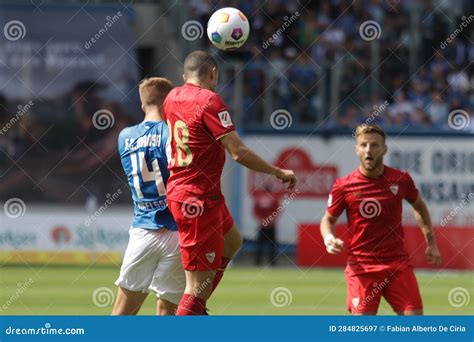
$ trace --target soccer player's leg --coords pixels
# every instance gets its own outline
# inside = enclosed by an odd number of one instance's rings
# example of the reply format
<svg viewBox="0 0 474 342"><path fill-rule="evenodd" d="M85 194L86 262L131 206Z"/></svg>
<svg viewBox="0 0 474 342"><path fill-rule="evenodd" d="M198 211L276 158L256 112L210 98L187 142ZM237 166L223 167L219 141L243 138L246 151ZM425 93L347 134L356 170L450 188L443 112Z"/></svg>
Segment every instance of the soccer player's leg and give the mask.
<svg viewBox="0 0 474 342"><path fill-rule="evenodd" d="M230 226L228 225L230 224L224 225L224 247L223 258L232 259L236 254L239 250L243 243L242 238L240 232L238 228L233 221L229 228L225 228Z"/></svg>
<svg viewBox="0 0 474 342"><path fill-rule="evenodd" d="M157 302L156 311L157 315L175 315L179 302L184 292L186 282L185 275L181 262L181 255L179 245L178 231L174 231L164 230L160 235L161 246L160 253L160 257L154 273L152 282L149 289L156 294Z"/></svg>
<svg viewBox="0 0 474 342"><path fill-rule="evenodd" d="M393 309L398 315L423 315L423 306L418 284L415 275L411 266L403 266L402 268L394 270L392 275L389 279L388 285L384 290L384 297Z"/></svg>
<svg viewBox="0 0 474 342"><path fill-rule="evenodd" d="M258 233L256 250L255 257L255 265L260 266L262 262L262 260L264 249L266 244L265 239L266 241L265 235L263 230L263 226L259 226L258 229Z"/></svg>
<svg viewBox="0 0 474 342"><path fill-rule="evenodd" d="M186 288L178 306L177 315L200 315L204 314L207 300L211 294L214 277L222 262L222 258L224 250L224 236L222 226L222 222L216 214L219 208L214 206L210 208L202 203L198 204L195 200L192 205L200 205L200 208L190 208L187 204L169 200L168 205L178 225L182 262L186 277Z"/></svg>
<svg viewBox="0 0 474 342"><path fill-rule="evenodd" d="M232 218L229 213L229 216L225 219L224 224L224 250L220 266L216 273L214 277L212 289L211 293L213 292L220 282L224 274L225 270L242 245L243 241L239 231ZM228 213L227 207L225 210Z"/></svg>
<svg viewBox="0 0 474 342"><path fill-rule="evenodd" d="M149 293L144 293L140 291L130 291L124 288L119 287L115 303L112 311L112 315L136 315L140 309L142 305L148 294Z"/></svg>
<svg viewBox="0 0 474 342"><path fill-rule="evenodd" d="M131 228L129 234L130 236L128 245L123 260L119 276L115 284L119 287L117 296L112 313L114 315L136 315L147 295L157 263L159 259L159 250L157 252L153 231L139 228Z"/></svg>
<svg viewBox="0 0 474 342"><path fill-rule="evenodd" d="M211 294L213 278L215 274L215 270L201 271L191 271L185 270L186 278L186 287L183 295L179 303L176 315L205 315L206 303Z"/></svg>
<svg viewBox="0 0 474 342"><path fill-rule="evenodd" d="M162 316L171 316L176 314L177 309L178 305L174 303L168 301L164 299L158 298L157 297L156 308L156 314Z"/></svg>
<svg viewBox="0 0 474 342"><path fill-rule="evenodd" d="M277 247L278 245L276 235L276 229L274 226L273 228L267 229L267 231L266 232L269 244L269 262L270 266L276 266L277 264Z"/></svg>
<svg viewBox="0 0 474 342"><path fill-rule="evenodd" d="M378 310L383 290L377 287L377 284L381 281L382 275L377 272L373 272L360 274L352 274L346 271L345 275L347 284L347 308L350 313L354 315L376 315Z"/></svg>

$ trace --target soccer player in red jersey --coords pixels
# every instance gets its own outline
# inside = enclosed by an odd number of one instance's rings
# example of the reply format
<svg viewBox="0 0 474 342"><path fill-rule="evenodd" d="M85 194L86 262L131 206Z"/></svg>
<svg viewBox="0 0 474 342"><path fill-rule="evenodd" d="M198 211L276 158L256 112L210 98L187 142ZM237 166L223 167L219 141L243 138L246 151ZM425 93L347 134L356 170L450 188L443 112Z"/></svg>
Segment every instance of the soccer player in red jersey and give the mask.
<svg viewBox="0 0 474 342"><path fill-rule="evenodd" d="M441 259L433 231L429 212L409 174L383 164L383 158L387 151L384 131L379 126L362 124L356 128L356 153L360 161L359 167L345 177L336 180L328 200L327 210L321 222L321 233L328 252L335 255L345 248L343 240L334 236L336 222L341 213L346 210L348 228L350 235L347 248L349 253L345 273L347 285L347 309L353 314L365 315L376 314L382 296L386 299L396 313L402 315L423 315L423 308L418 286L407 252L404 247L404 236L402 224L402 200L406 199L413 207L416 220L425 237L427 245L425 255L428 263L439 264Z"/></svg>
<svg viewBox="0 0 474 342"><path fill-rule="evenodd" d="M293 189L296 183L295 174L290 170L283 170L269 164L245 146L236 132L229 113L222 99L215 91L218 79L217 63L214 58L204 51L194 51L185 58L184 65L184 85L173 89L166 98L164 104L164 116L169 128L169 164L170 176L167 187L168 205L178 225L179 237L183 265L186 275L186 286L184 294L178 306L177 315L205 315L206 302L222 277L225 268L242 244L241 236L227 208L221 190L220 180L225 160L226 149L235 161L253 170L274 176Z"/></svg>

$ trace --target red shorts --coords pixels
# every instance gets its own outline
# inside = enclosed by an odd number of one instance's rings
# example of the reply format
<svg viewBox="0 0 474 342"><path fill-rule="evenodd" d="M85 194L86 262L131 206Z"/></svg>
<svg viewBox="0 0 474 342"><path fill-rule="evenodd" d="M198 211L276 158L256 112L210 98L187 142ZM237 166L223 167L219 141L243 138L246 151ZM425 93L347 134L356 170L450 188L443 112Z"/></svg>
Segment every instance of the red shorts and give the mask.
<svg viewBox="0 0 474 342"><path fill-rule="evenodd" d="M168 200L168 206L178 226L179 238L183 268L189 271L217 270L221 265L224 247L224 235L233 227L234 221L226 205L224 200L212 201L208 200L206 201L194 199L184 203Z"/></svg>
<svg viewBox="0 0 474 342"><path fill-rule="evenodd" d="M422 302L417 281L411 266L406 265L399 268L388 268L380 271L357 274L346 271L345 273L347 284L347 307L349 312L353 314L373 313L377 313L381 297L384 297L396 313L402 313L407 310L414 311L423 309Z"/></svg>

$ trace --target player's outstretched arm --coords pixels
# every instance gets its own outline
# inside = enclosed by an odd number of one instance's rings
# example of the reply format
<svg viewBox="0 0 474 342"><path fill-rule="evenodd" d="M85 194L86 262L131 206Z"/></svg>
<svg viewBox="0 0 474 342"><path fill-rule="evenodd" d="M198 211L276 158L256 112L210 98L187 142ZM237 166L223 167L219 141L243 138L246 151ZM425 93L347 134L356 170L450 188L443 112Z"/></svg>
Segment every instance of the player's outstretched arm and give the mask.
<svg viewBox="0 0 474 342"><path fill-rule="evenodd" d="M432 228L432 224L430 214L428 209L426 205L421 196L418 196L417 200L411 204L413 208L416 221L423 233L427 244L425 255L426 261L431 264L441 264L441 258L439 250L437 246L436 239Z"/></svg>
<svg viewBox="0 0 474 342"><path fill-rule="evenodd" d="M232 157L233 160L246 167L255 171L272 175L279 179L284 183L289 183L288 188L293 189L296 184L296 178L292 170L281 169L268 163L247 147L242 141L236 132L232 132L220 138L220 140Z"/></svg>
<svg viewBox="0 0 474 342"><path fill-rule="evenodd" d="M324 241L328 253L333 254L338 254L343 250L344 246L344 242L340 239L339 239L334 236L335 232L335 227L338 217L333 217L327 210L321 221L320 227L320 231Z"/></svg>

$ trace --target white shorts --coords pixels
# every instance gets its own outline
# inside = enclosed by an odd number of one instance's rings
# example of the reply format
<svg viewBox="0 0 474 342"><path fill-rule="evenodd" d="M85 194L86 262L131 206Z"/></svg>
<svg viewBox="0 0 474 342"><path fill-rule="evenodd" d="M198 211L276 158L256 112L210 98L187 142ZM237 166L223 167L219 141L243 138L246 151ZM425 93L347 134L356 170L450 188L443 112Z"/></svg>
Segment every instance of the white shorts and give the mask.
<svg viewBox="0 0 474 342"><path fill-rule="evenodd" d="M179 303L185 288L185 274L182 265L177 231L171 231L167 229L154 230L138 228L131 228L129 232L130 238L124 257L119 277L115 283L116 285L131 291L147 293L151 291L156 293L157 298L164 299L175 304Z"/></svg>

